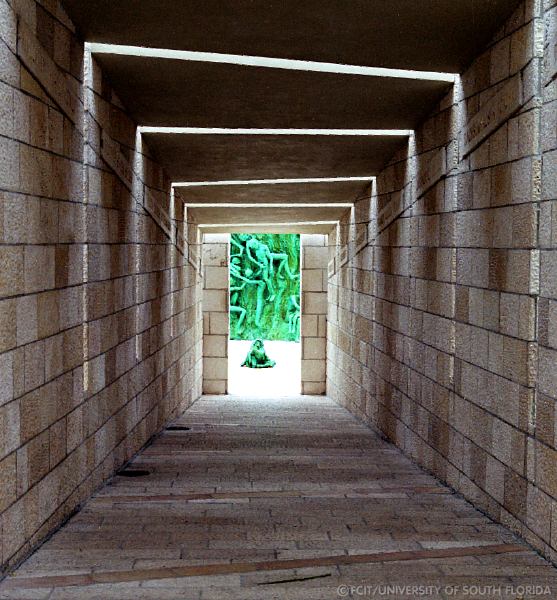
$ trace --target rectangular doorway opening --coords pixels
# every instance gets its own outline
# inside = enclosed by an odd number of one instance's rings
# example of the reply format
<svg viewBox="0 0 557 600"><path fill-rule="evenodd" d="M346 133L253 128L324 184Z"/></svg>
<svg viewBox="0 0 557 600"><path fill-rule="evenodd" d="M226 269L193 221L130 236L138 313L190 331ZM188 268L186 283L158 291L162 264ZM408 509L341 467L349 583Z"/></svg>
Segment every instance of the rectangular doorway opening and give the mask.
<svg viewBox="0 0 557 600"><path fill-rule="evenodd" d="M301 263L300 234L263 234L231 233L230 237L229 282L228 393L236 395L268 397L295 395L301 394L301 368L302 358L300 337L301 333Z"/></svg>

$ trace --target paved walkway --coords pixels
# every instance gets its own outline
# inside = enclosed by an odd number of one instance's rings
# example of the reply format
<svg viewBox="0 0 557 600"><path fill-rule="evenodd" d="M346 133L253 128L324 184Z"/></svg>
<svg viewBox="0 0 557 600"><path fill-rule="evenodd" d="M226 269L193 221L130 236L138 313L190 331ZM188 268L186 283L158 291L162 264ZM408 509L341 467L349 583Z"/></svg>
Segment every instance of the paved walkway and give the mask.
<svg viewBox="0 0 557 600"><path fill-rule="evenodd" d="M167 430L127 468L150 472L144 476L115 478L11 576L0 585L0 599L96 600L245 600L274 599L333 600L340 598L557 598L557 570L413 464L331 400L315 397L265 400L205 396L174 424L189 426L190 430Z"/></svg>

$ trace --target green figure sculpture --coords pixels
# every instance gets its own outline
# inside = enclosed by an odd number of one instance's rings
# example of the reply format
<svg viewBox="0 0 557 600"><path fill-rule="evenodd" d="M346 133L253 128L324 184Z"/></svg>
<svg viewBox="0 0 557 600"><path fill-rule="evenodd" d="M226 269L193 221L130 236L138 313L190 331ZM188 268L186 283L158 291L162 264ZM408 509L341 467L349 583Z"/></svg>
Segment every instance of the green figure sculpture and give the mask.
<svg viewBox="0 0 557 600"><path fill-rule="evenodd" d="M230 305L230 312L239 314L238 321L236 327L236 334L239 335L243 329L243 325L247 312L242 306L238 305L239 293L249 284L257 285L257 302L255 318L255 323L259 328L263 307L263 296L264 282L256 279L252 279L253 271L249 268L245 270L246 277L241 273L240 266L240 260L237 256L231 259L230 267L231 283L230 290L231 294ZM238 285L234 279L239 279L244 282Z"/></svg>
<svg viewBox="0 0 557 600"><path fill-rule="evenodd" d="M243 327L243 323L245 319L247 311L242 307L238 305L239 293L247 285L244 283L239 286L231 286L230 289L231 294L230 305L230 313L235 313L239 314L238 320L237 322L235 331L237 336L242 333Z"/></svg>
<svg viewBox="0 0 557 600"><path fill-rule="evenodd" d="M255 339L274 340L278 339L295 341L299 339L299 319L295 317L296 310L290 299L291 294L299 300L300 280L300 240L297 234L256 234L238 233L230 236L229 296L230 316L230 334L232 339L255 340Z"/></svg>
<svg viewBox="0 0 557 600"><path fill-rule="evenodd" d="M235 253L232 253L232 246L231 248L231 252L230 256L232 260L232 263L235 257L241 257L243 254L244 250L244 246L238 243L234 238L234 236L231 236L230 239L231 245L235 245L237 249Z"/></svg>
<svg viewBox="0 0 557 600"><path fill-rule="evenodd" d="M244 361L241 366L251 368L271 368L275 366L276 362L270 359L266 354L263 342L261 339L256 339L252 344L250 349Z"/></svg>
<svg viewBox="0 0 557 600"><path fill-rule="evenodd" d="M289 280L293 280L301 276L298 274L293 274L290 268L288 261L288 255L285 253L271 253L271 271L273 274L274 270L273 261L278 260L279 264L277 271L277 278L283 278L282 272L285 270L286 276Z"/></svg>
<svg viewBox="0 0 557 600"><path fill-rule="evenodd" d="M248 234L240 234L239 238L246 241L246 254L249 260L259 267L260 273L267 287L269 295L269 301L272 302L274 300L275 296L274 288L272 280L273 270L272 262L273 258L268 246L256 238ZM241 237L242 235L247 236L246 238Z"/></svg>
<svg viewBox="0 0 557 600"><path fill-rule="evenodd" d="M294 334L298 332L300 317L300 307L298 299L295 295L290 295L288 303L288 319L289 333Z"/></svg>

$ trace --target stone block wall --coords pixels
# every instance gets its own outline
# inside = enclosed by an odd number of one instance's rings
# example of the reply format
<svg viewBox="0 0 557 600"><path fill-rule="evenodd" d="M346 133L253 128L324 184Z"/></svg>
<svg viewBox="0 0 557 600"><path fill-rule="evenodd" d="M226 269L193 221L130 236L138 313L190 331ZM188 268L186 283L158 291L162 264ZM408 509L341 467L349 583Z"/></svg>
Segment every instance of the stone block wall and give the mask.
<svg viewBox="0 0 557 600"><path fill-rule="evenodd" d="M542 160L541 195L539 219L539 292L537 322L537 335L538 357L536 387L535 419L532 424L533 435L528 440L529 467L528 472L528 497L537 512L530 511L531 526L535 533L545 544L553 560L557 562L557 255L557 1L545 0L543 17L545 24L544 57L542 76L542 100L540 137Z"/></svg>
<svg viewBox="0 0 557 600"><path fill-rule="evenodd" d="M186 408L201 393L201 287L198 269L188 255L188 241L196 227L187 225L181 203L173 197L165 174L142 145L134 124L94 62L88 59L69 19L56 1L0 0L0 540L0 563L3 569L21 559L153 436L174 415Z"/></svg>
<svg viewBox="0 0 557 600"><path fill-rule="evenodd" d="M510 526L550 558L557 559L557 462L555 426L557 355L554 331L557 315L555 225L557 123L555 44L557 37L557 9L555 1L528 0L520 6L430 116L378 177L366 199L359 201L353 214L330 237L328 365L327 393L364 420L383 432L409 455L499 521Z"/></svg>
<svg viewBox="0 0 557 600"><path fill-rule="evenodd" d="M324 394L326 386L326 328L327 306L327 269L328 259L327 236L319 234L303 234L301 238L302 269L301 274L301 350L302 354L301 373L301 389L303 394Z"/></svg>
<svg viewBox="0 0 557 600"><path fill-rule="evenodd" d="M228 377L229 301L229 234L204 234L202 246L202 267L204 275L203 288L203 393L208 394L226 394L228 390Z"/></svg>

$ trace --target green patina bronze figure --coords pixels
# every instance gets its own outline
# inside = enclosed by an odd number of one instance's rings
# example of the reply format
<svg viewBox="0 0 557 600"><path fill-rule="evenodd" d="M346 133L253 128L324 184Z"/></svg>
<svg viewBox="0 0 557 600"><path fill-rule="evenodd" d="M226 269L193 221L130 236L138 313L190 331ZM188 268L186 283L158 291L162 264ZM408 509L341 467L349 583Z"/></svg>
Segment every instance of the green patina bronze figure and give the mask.
<svg viewBox="0 0 557 600"><path fill-rule="evenodd" d="M258 368L271 368L275 366L276 362L270 359L265 352L263 341L258 339L253 342L244 362L242 363L241 367Z"/></svg>
<svg viewBox="0 0 557 600"><path fill-rule="evenodd" d="M298 299L295 295L291 295L289 299L288 306L288 318L289 332L293 334L299 330L300 312L300 307Z"/></svg>
<svg viewBox="0 0 557 600"><path fill-rule="evenodd" d="M239 296L247 284L256 285L258 289L257 292L257 306L255 316L255 322L258 327L260 324L261 315L263 308L263 294L264 282L259 280L251 279L253 275L252 270L248 268L245 272L246 276L242 275L239 264L240 260L237 256L231 259L230 270L230 314L238 314L238 320L236 324L236 335L241 335L244 321L247 313L246 309L239 305ZM238 278L244 283L237 283Z"/></svg>

